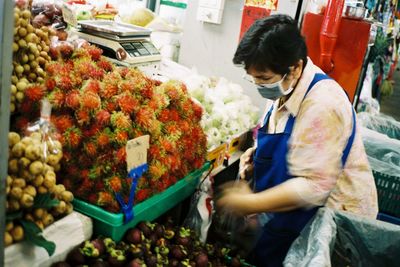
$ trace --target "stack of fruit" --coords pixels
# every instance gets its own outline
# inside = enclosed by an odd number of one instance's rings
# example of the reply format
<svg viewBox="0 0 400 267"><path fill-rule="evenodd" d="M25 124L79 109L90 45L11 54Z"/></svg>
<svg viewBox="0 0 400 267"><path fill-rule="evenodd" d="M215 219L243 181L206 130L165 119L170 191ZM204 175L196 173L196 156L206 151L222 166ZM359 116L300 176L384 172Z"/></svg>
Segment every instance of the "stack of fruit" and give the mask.
<svg viewBox="0 0 400 267"><path fill-rule="evenodd" d="M216 266L242 266L243 262L239 257L235 256L227 264L227 259L230 253L229 249L223 247L216 244L202 244L191 229L181 227L177 227L169 223L164 225L156 223L142 222L135 228L129 230L126 235L124 241L117 243L109 238L97 238L91 241L87 241L71 251L68 255L66 261L53 264L53 267L84 266L85 265L101 267L112 266L142 267L143 266L151 267L162 266L192 266L196 267Z"/></svg>
<svg viewBox="0 0 400 267"><path fill-rule="evenodd" d="M31 24L31 13L28 9L16 6L14 10L14 21L15 25L14 32L14 41L12 46L13 50L13 68L11 92L11 102L10 109L12 113L16 112L20 107L19 106L23 101L27 93L26 89L36 83L43 83L46 75L45 68L46 64L50 61L50 56L48 55L50 42L50 29L46 27L36 28Z"/></svg>
<svg viewBox="0 0 400 267"><path fill-rule="evenodd" d="M20 219L33 222L42 229L53 223L55 219L72 212L72 206L73 194L65 189L63 185L57 185L55 171L61 167L59 163L62 156L62 149L61 144L57 141L44 144L40 133L33 133L28 137L21 138L16 132L9 132L9 158L7 184L6 190L7 196L7 214L11 215L12 219L7 218L8 223L6 227L5 244L9 245L24 238L24 233L23 229L18 222Z"/></svg>
<svg viewBox="0 0 400 267"><path fill-rule="evenodd" d="M76 196L115 212L120 210L113 193L120 193L125 196L129 196L130 186L127 179L126 158L125 146L128 140L144 135L150 134L150 145L148 153L149 170L145 177L139 180L136 192L136 203L164 190L193 170L199 168L204 164L206 151L206 137L201 127L202 108L191 100L184 85L180 82L172 81L161 83L147 77L135 68L116 68L102 56L102 50L92 46L86 46L76 49L64 43L51 52L51 57L58 60L49 63L46 69L47 75L44 86L28 87L28 93L23 103L24 108L32 115L38 110L35 103L46 95L53 106L52 120L59 133L59 139L62 144L64 155L60 175L66 188ZM30 119L23 115L16 123L20 129L24 129L25 125Z"/></svg>

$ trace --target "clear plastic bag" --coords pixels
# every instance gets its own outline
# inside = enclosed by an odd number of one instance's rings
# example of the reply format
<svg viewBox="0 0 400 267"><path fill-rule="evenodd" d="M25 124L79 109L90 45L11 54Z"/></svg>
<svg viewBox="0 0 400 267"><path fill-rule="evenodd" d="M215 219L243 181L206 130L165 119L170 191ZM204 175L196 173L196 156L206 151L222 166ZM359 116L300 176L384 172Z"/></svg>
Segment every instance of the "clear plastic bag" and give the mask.
<svg viewBox="0 0 400 267"><path fill-rule="evenodd" d="M48 162L50 156L50 161L52 156L56 157L58 159L57 162L61 159L62 155L62 148L61 144L57 139L57 133L56 128L52 125L50 120L51 116L51 109L52 107L49 101L46 99L42 101L41 115L39 120L28 125L25 134L26 136L30 136L40 140L41 147L41 157L43 161Z"/></svg>
<svg viewBox="0 0 400 267"><path fill-rule="evenodd" d="M363 126L369 129L374 130L380 133L387 135L388 137L400 140L400 122L389 116L381 114L372 114L364 112L362 112L357 115L358 119Z"/></svg>
<svg viewBox="0 0 400 267"><path fill-rule="evenodd" d="M398 266L398 253L400 250L400 227L395 225L366 218L349 213L336 211L326 208L321 208L314 218L304 229L300 235L293 243L287 255L283 264L286 267L300 267L311 266L315 267L338 266L370 266L379 267Z"/></svg>
<svg viewBox="0 0 400 267"><path fill-rule="evenodd" d="M372 170L377 171L381 173L393 176L399 176L400 172L400 140L390 138L386 135L380 133L363 127L361 127L361 132L365 148Z"/></svg>
<svg viewBox="0 0 400 267"><path fill-rule="evenodd" d="M210 175L212 168L209 172L204 175L198 187L192 197L189 211L187 216L183 224L186 227L194 230L197 235L202 243L206 243L209 228L212 222L213 208L212 193L213 195L212 186L213 180Z"/></svg>
<svg viewBox="0 0 400 267"><path fill-rule="evenodd" d="M214 218L214 230L221 241L227 244L224 244L242 257L247 257L254 248L258 240L262 233L262 223L259 216L265 214L253 214L249 215L239 216L231 212L223 210L216 210ZM240 172L239 172L235 181L236 182L240 182ZM251 179L248 184L252 184Z"/></svg>

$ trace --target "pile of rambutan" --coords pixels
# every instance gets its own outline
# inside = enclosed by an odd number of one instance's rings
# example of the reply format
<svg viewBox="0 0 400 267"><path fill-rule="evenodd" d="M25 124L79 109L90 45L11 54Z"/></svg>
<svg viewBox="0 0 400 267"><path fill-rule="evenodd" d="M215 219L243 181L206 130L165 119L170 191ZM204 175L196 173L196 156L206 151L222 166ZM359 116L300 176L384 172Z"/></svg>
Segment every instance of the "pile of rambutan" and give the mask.
<svg viewBox="0 0 400 267"><path fill-rule="evenodd" d="M125 146L128 140L147 134L150 134L150 147L148 153L149 170L138 182L135 203L140 202L157 193L161 192L195 169L199 168L204 164L207 144L206 137L200 125L202 114L202 108L192 101L184 84L177 81L159 82L146 77L142 72L134 68L121 68L113 66L102 54L102 50L93 46L87 46L73 50L70 57L60 56L46 67L47 77L43 86L27 95L23 105L25 116L18 119L16 125L22 129L30 119L28 115L37 116L37 100L41 97L34 92L44 94L53 103L52 121L57 129L59 139L63 146L64 155L61 170L58 176L67 189L73 192L75 196L117 213L120 209L114 197L115 193L121 193L128 199L130 188L130 181L127 177Z"/></svg>

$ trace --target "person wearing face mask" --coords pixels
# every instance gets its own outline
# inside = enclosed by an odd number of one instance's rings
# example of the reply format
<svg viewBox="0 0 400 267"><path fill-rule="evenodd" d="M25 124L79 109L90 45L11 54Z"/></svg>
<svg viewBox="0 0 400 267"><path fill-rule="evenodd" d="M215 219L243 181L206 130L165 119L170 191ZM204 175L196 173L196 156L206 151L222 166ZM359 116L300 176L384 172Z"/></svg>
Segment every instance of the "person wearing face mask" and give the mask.
<svg viewBox="0 0 400 267"><path fill-rule="evenodd" d="M261 121L261 127L258 131L256 145L245 152L240 160L240 175L244 178L253 178L253 189L245 182L223 185L221 195L217 200L217 207L241 215L259 214L268 219L263 222L262 234L257 243L252 254L255 266L281 266L290 246L321 206L350 212L371 218L376 218L378 210L376 188L358 127L355 112L344 90L334 80L330 78L307 57L306 44L294 20L284 15L274 15L255 22L242 39L235 54L233 62L242 65L255 84L261 97L275 101L267 110Z"/></svg>

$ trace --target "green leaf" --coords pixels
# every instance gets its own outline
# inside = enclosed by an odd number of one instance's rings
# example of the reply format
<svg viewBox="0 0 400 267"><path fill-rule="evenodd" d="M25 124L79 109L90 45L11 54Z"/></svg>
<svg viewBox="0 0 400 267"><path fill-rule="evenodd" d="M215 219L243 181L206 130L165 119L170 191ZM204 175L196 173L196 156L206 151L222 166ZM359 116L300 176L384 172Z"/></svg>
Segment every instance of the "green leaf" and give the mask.
<svg viewBox="0 0 400 267"><path fill-rule="evenodd" d="M54 254L56 247L55 243L47 240L42 236L42 231L35 223L28 221L24 220L20 220L21 224L24 229L25 235L25 239L33 244L43 248L47 251L48 255L51 256Z"/></svg>
<svg viewBox="0 0 400 267"><path fill-rule="evenodd" d="M48 209L59 205L59 200L52 198L50 194L48 193L44 194L39 194L35 197L34 202L33 208L41 208Z"/></svg>
<svg viewBox="0 0 400 267"><path fill-rule="evenodd" d="M6 216L6 222L11 222L17 219L21 219L23 216L23 212L21 211L16 211L18 212L7 213Z"/></svg>

